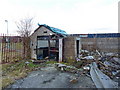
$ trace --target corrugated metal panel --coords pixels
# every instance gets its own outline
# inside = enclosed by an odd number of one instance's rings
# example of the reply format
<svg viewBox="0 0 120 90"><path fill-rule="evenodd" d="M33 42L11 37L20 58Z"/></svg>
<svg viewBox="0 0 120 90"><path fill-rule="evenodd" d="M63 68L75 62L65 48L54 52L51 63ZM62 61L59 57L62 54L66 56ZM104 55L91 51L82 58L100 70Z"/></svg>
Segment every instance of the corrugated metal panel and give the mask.
<svg viewBox="0 0 120 90"><path fill-rule="evenodd" d="M104 38L109 37L107 38L112 37L120 37L120 33L106 33L104 34L88 34L88 38Z"/></svg>
<svg viewBox="0 0 120 90"><path fill-rule="evenodd" d="M51 27L45 24L38 24L39 26L43 26L47 28L53 32L59 34L63 35L67 35L67 33L63 30L57 28Z"/></svg>

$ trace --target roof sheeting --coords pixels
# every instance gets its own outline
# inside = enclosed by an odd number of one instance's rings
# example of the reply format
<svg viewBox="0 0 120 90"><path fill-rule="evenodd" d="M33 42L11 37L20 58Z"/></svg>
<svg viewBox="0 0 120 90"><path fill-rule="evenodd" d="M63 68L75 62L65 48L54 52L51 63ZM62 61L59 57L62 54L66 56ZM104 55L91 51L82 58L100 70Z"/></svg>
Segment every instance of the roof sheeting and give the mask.
<svg viewBox="0 0 120 90"><path fill-rule="evenodd" d="M70 34L71 36L75 36L83 38L83 37L90 38L116 38L120 37L120 33L99 33L95 34Z"/></svg>
<svg viewBox="0 0 120 90"><path fill-rule="evenodd" d="M57 28L51 27L45 24L38 24L39 26L43 26L47 28L53 32L59 34L63 35L67 35L67 33L63 30Z"/></svg>

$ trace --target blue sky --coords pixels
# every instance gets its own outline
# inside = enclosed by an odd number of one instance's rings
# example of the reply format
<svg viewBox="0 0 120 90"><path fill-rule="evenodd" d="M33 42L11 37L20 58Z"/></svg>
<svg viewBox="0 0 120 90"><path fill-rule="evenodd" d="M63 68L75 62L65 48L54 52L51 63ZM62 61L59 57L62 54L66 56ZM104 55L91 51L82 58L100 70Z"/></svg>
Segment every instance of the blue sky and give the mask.
<svg viewBox="0 0 120 90"><path fill-rule="evenodd" d="M38 27L37 25L38 21L40 24L46 24L50 26L58 28L64 30L68 33L76 34L85 33L117 33L118 31L118 1L120 0L0 0L0 33L6 33L6 25L5 20L8 20L9 32L11 34L16 34L17 26L16 28L15 22L19 20L28 16L30 17L34 17L34 20L33 31Z"/></svg>

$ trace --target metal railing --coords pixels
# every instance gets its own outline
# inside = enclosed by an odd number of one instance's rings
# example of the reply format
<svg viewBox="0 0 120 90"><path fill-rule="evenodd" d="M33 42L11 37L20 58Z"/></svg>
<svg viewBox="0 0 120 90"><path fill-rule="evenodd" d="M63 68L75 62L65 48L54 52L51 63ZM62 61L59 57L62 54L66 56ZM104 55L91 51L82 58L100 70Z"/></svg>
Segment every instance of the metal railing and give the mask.
<svg viewBox="0 0 120 90"><path fill-rule="evenodd" d="M14 62L20 60L23 56L23 42L22 37L18 36L12 36L8 35L10 36L3 34L1 34L0 37L0 56L1 60L0 63L5 63Z"/></svg>

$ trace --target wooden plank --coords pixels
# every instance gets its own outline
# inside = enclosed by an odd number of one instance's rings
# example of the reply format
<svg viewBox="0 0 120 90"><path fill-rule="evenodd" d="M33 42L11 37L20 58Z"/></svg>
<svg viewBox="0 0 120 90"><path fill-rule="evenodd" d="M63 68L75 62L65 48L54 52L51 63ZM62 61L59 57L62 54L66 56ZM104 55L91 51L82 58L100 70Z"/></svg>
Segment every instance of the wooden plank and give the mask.
<svg viewBox="0 0 120 90"><path fill-rule="evenodd" d="M50 61L50 36L49 34L48 45L48 55Z"/></svg>
<svg viewBox="0 0 120 90"><path fill-rule="evenodd" d="M62 45L63 47L62 40L64 39L59 39L59 62L62 62L62 48L63 50Z"/></svg>

